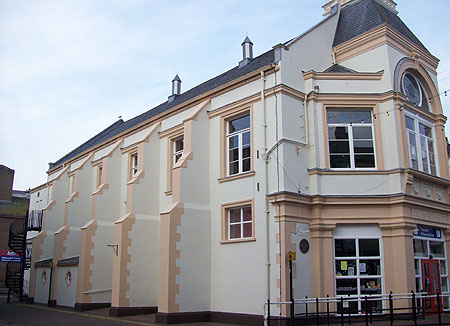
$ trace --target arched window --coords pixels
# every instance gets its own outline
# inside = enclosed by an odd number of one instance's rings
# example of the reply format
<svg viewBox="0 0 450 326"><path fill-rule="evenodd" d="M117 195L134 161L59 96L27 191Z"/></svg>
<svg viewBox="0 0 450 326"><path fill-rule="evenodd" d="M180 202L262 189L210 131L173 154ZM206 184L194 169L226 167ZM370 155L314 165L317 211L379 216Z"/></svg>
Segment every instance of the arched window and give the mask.
<svg viewBox="0 0 450 326"><path fill-rule="evenodd" d="M420 81L411 70L406 70L403 74L401 78L401 89L402 93L406 96L408 101L414 104L414 106L419 107L427 111L431 110L430 109L429 104L429 98L425 90Z"/></svg>

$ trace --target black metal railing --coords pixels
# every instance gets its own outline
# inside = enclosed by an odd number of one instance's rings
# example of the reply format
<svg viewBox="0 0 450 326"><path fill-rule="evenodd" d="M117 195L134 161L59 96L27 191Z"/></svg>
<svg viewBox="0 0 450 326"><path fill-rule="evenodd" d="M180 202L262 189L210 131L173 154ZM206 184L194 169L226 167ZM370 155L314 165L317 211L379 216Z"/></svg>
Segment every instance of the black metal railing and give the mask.
<svg viewBox="0 0 450 326"><path fill-rule="evenodd" d="M43 210L33 210L29 212L28 217L27 227L27 231L41 231L42 227Z"/></svg>
<svg viewBox="0 0 450 326"><path fill-rule="evenodd" d="M443 299L448 300L450 295L419 293L411 292L412 293L402 294L372 295L357 297L348 297L344 296L336 297L294 299L290 302L273 302L267 301L264 306L264 319L267 325L282 325L286 326L309 325L349 325L353 324L360 325L393 325L397 322L402 325L450 325L450 316L443 312Z"/></svg>
<svg viewBox="0 0 450 326"><path fill-rule="evenodd" d="M24 219L19 219L13 222L10 226L8 244L9 248L16 253L20 255L24 254L24 242L26 242L26 219L22 218Z"/></svg>

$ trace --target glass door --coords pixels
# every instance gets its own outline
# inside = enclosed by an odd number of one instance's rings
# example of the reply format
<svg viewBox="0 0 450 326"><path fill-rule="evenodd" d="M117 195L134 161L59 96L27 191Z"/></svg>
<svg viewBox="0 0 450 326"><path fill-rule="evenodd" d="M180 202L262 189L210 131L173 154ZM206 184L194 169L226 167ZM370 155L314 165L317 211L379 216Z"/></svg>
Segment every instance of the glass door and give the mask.
<svg viewBox="0 0 450 326"><path fill-rule="evenodd" d="M421 260L422 276L422 281L423 291L427 293L427 295L436 295L437 293L442 294L441 286L440 267L438 260L429 259ZM436 298L424 298L424 312L429 313L438 312L438 304ZM442 309L442 300L440 303L441 311Z"/></svg>

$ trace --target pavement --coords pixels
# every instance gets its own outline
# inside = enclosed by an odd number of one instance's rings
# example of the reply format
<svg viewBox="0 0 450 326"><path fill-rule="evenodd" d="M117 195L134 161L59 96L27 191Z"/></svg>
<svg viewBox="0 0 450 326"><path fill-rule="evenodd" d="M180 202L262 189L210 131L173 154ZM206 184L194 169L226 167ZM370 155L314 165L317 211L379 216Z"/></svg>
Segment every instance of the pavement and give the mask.
<svg viewBox="0 0 450 326"><path fill-rule="evenodd" d="M153 314L135 316L119 317L112 317L108 316L108 308L82 312L74 311L73 308L55 307L50 307L40 304L27 304L23 302L19 302L16 298L12 298L10 305L6 303L6 297L1 296L0 299L0 326L4 326L8 325L13 326L25 325L40 326L52 326L56 325L71 326L88 326L101 325L122 326L145 325L161 325L155 323L155 315ZM214 323L210 322L196 323L176 324L182 326L230 326L231 324Z"/></svg>

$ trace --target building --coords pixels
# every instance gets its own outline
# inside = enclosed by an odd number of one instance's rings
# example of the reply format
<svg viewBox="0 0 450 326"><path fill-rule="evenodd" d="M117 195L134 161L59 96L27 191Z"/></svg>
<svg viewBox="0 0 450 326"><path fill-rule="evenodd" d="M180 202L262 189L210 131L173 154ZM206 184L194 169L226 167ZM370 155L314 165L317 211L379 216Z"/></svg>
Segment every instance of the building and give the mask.
<svg viewBox="0 0 450 326"><path fill-rule="evenodd" d="M181 92L181 80L177 75L172 82L172 93L164 103L128 121L118 121L49 166L47 183L31 190L31 206L42 195L45 199L43 230L33 240L30 294L36 302L71 306L81 310L109 306L111 316L157 311L156 321L170 323L189 320L230 321L238 317L240 323L261 323L264 302L290 301L288 253L296 253L293 269L293 294L294 298L336 296L356 297L425 290L427 284L448 295L448 263L446 254L450 237L449 171L444 130L445 119L439 95L436 70L439 62L402 22L392 0L329 0L324 5L324 19L304 33L254 58L249 37L242 42L243 58L236 67L185 92ZM347 313L362 310L362 304L355 301L343 307ZM274 314L289 315L287 310L274 306ZM430 278L421 272L424 268L436 270ZM375 310L384 304L376 300ZM450 308L446 296L443 307Z"/></svg>
<svg viewBox="0 0 450 326"><path fill-rule="evenodd" d="M16 258L11 259L7 255L14 253L18 255L23 253L18 250L14 251L11 244L12 239L10 227L14 223L13 230L21 229L26 219L29 206L29 196L28 192L24 191L13 190L14 170L0 164L0 287L3 288L9 285L12 290L19 292L20 284L14 280L14 276L7 281L7 269L9 270L9 274L19 272L22 270L20 263L16 262Z"/></svg>

